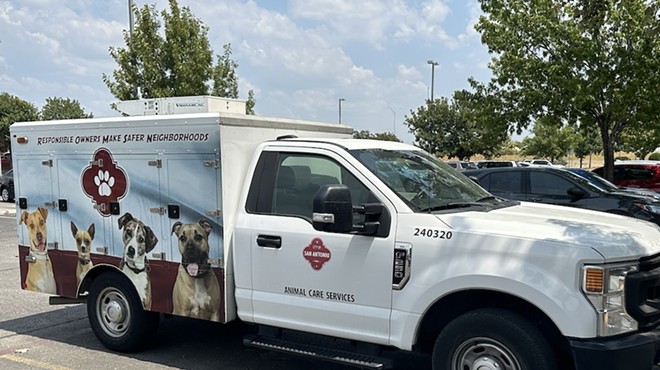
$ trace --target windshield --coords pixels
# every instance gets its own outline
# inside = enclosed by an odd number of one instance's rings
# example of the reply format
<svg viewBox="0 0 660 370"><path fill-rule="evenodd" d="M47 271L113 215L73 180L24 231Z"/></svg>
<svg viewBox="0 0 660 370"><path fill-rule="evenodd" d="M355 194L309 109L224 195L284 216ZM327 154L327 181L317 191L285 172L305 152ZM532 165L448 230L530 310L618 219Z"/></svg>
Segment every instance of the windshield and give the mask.
<svg viewBox="0 0 660 370"><path fill-rule="evenodd" d="M609 191L616 191L620 190L618 187L607 180L595 174L588 171L579 169L575 170L570 169L569 171L589 181L593 185L594 185L602 190Z"/></svg>
<svg viewBox="0 0 660 370"><path fill-rule="evenodd" d="M369 149L367 150L354 150L350 153L355 157L381 180L403 200L416 211L427 212L445 209L459 208L475 206L492 206L506 201L494 197L470 179L441 161L421 151L396 151L377 149Z"/></svg>

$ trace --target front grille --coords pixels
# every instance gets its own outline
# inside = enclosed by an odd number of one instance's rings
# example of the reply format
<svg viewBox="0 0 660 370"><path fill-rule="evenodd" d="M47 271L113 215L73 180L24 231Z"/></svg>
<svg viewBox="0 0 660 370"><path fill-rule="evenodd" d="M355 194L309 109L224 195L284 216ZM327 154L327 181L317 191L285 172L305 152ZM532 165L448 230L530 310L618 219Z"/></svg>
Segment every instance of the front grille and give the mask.
<svg viewBox="0 0 660 370"><path fill-rule="evenodd" d="M650 256L640 259L640 268L639 272L632 273L627 275L625 284L626 288L626 310L634 319L638 321L640 328L644 328L653 327L660 323L660 254Z"/></svg>

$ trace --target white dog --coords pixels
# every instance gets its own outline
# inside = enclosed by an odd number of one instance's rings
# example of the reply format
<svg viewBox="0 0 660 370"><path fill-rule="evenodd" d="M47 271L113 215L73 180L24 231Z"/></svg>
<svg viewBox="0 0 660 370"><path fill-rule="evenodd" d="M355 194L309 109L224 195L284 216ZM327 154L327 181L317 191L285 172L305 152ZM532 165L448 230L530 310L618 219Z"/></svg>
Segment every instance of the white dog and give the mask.
<svg viewBox="0 0 660 370"><path fill-rule="evenodd" d="M151 308L151 289L148 271L148 263L147 254L154 248L158 241L152 230L141 221L136 219L129 213L126 213L118 219L119 229L122 229L122 238L124 246L124 253L121 261L119 267L134 284L143 303L144 308L148 310Z"/></svg>

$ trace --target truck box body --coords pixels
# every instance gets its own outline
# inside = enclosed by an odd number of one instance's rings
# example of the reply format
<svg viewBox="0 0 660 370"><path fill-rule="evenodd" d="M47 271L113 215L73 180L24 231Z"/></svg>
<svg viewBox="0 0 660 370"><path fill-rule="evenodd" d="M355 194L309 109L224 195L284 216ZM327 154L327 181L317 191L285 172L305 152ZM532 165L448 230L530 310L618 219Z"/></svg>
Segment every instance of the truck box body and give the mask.
<svg viewBox="0 0 660 370"><path fill-rule="evenodd" d="M147 261L151 296L145 307L157 312L172 313L172 291L182 257L173 227L174 223L195 224L202 220L209 221L208 257L220 288L220 315L217 321L225 322L235 317L232 270L227 258L239 197L252 154L259 143L285 135L325 137L351 137L352 130L344 126L223 113L192 114L15 123L11 128L12 137L25 139L23 144L15 144L12 149L16 171L16 197L20 208L17 216L21 224L27 224L27 214L45 208L47 256L51 260L56 289L45 292L75 298L79 289L76 268L82 262L92 266L109 265L120 269L131 263L120 220L126 214L139 221L153 233L152 245L148 244L134 259L143 258ZM26 281L30 263L30 237L27 226L19 225L19 237L22 286L32 288ZM71 224L79 230L94 228L91 250L86 252L88 261L82 261ZM199 264L189 268L201 275L204 268Z"/></svg>

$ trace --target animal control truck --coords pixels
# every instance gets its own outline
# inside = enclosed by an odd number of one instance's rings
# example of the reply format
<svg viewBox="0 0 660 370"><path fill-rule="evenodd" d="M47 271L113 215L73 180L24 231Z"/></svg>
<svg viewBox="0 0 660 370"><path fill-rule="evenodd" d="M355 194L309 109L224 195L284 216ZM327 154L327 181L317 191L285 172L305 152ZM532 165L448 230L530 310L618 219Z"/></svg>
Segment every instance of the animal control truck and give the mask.
<svg viewBox="0 0 660 370"><path fill-rule="evenodd" d="M22 288L51 293L51 303L86 302L91 329L107 348L118 351L138 350L155 333L161 314L184 316L223 323L240 320L260 328L244 339L248 345L370 368L392 368L391 350L430 352L434 370L503 369L515 370L570 369L648 370L660 360L660 229L655 224L622 216L496 198L424 150L402 143L351 139L352 129L344 125L245 115L243 102L206 96L121 102L118 107L131 116L54 121L14 123L11 128ZM311 343L294 343L290 332L345 339L346 348L320 348Z"/></svg>

